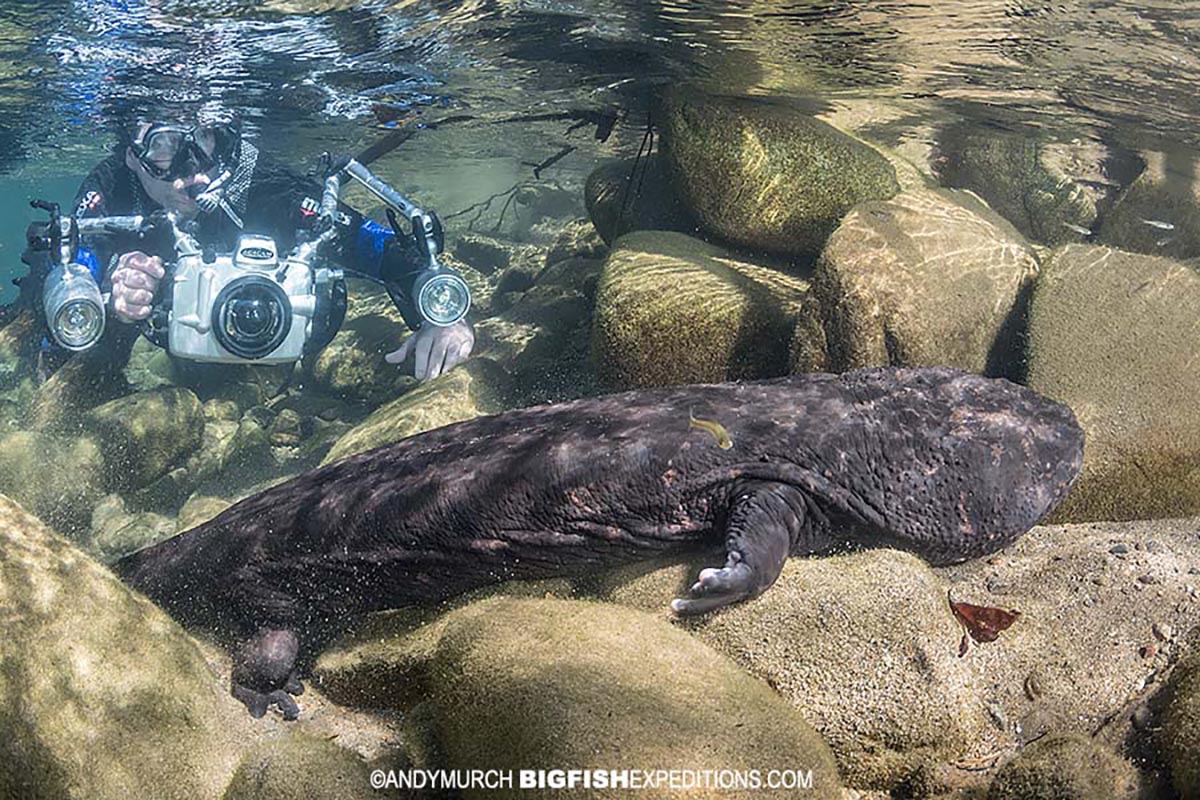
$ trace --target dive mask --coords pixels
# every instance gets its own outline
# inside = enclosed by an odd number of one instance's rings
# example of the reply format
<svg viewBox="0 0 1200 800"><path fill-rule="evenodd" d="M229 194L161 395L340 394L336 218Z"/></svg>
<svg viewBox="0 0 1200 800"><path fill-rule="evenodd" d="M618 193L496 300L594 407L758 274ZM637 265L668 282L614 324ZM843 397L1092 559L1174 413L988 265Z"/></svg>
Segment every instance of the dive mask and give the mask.
<svg viewBox="0 0 1200 800"><path fill-rule="evenodd" d="M172 181L209 171L216 167L225 165L236 159L240 138L236 124L182 126L171 123L154 123L142 136L140 140L131 144L132 151L149 175L159 180Z"/></svg>

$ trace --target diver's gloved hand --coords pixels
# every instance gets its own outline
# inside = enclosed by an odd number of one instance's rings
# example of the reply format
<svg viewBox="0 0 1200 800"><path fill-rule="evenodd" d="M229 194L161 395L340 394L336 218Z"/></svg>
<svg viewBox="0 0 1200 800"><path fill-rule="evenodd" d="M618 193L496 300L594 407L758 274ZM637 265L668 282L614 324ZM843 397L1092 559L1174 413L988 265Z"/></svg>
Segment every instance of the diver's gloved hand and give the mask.
<svg viewBox="0 0 1200 800"><path fill-rule="evenodd" d="M386 362L394 364L401 364L411 352L415 356L414 376L421 381L431 380L448 371L469 357L475 342L475 336L471 326L465 319L453 325L447 326L424 325L405 341L401 347L385 356Z"/></svg>
<svg viewBox="0 0 1200 800"><path fill-rule="evenodd" d="M159 257L149 255L140 251L134 251L121 255L111 277L111 301L114 315L119 321L130 323L146 319L151 313L154 293L165 273L162 261Z"/></svg>

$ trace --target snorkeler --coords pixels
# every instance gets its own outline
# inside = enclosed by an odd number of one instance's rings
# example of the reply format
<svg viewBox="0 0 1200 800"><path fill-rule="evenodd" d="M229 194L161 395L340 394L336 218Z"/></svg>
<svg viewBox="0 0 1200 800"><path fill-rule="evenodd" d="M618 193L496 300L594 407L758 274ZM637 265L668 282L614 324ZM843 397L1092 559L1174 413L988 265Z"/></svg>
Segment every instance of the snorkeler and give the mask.
<svg viewBox="0 0 1200 800"><path fill-rule="evenodd" d="M321 185L268 160L256 146L242 137L238 121L229 114L202 110L184 121L178 114L139 120L125 127L118 148L92 170L79 188L73 209L76 219L173 212L177 219L188 224L206 254L232 251L241 234L254 232L272 237L282 254L294 246L298 231L315 230L320 221ZM436 377L465 360L474 347L474 332L465 318L451 324L427 324L413 294L427 263L416 235L380 225L340 203L336 215L338 262L350 272L382 282L413 334L385 359L399 365L410 353L414 356L416 377L423 381ZM108 326L96 346L123 364L137 336L137 323L151 317L155 295L174 255L174 243L170 236L118 231L82 238L79 261L89 268L107 295L107 314L122 324ZM442 232L438 223L434 231L440 251Z"/></svg>

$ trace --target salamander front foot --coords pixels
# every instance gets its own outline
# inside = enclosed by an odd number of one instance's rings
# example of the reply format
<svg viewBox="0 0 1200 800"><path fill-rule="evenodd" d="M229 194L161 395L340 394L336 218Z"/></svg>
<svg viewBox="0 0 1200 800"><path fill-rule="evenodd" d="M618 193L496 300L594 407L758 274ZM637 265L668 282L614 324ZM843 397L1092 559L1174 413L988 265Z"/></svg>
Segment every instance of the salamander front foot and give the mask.
<svg viewBox="0 0 1200 800"><path fill-rule="evenodd" d="M671 608L677 615L684 616L700 614L747 599L757 594L757 583L753 569L743 561L741 555L736 551L730 551L724 568L706 568L699 573L697 581L689 588L689 598L678 598L672 601Z"/></svg>

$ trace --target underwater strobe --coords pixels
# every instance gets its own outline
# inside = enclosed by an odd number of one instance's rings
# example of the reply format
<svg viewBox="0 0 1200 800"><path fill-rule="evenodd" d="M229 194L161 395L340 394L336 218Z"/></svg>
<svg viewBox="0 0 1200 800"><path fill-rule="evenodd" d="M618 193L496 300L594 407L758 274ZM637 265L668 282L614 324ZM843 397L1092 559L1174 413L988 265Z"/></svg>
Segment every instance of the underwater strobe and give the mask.
<svg viewBox="0 0 1200 800"><path fill-rule="evenodd" d="M34 200L31 206L50 212L49 224L32 226L40 235L29 236L31 247L48 250L50 267L43 283L42 300L46 320L51 334L57 344L69 351L82 351L91 347L102 336L105 325L105 305L93 271L87 266L78 262L79 248L79 234L76 220L71 216L62 217L57 204Z"/></svg>

